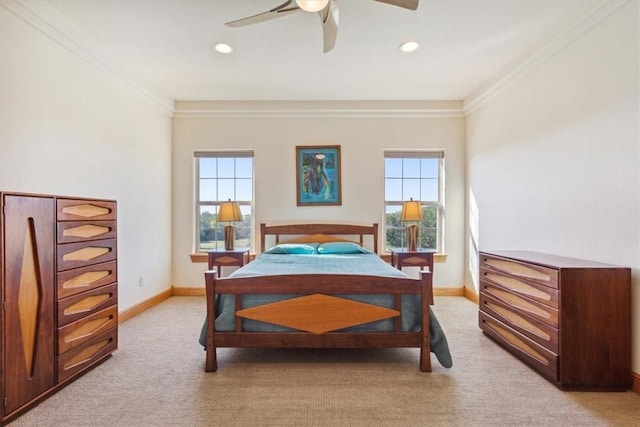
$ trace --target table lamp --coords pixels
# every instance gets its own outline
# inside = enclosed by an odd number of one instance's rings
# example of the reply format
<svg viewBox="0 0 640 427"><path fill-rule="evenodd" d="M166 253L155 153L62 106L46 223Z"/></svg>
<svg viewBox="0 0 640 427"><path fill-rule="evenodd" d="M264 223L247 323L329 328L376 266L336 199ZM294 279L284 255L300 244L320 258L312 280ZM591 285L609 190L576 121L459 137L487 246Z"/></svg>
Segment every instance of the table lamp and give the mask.
<svg viewBox="0 0 640 427"><path fill-rule="evenodd" d="M403 202L401 214L401 222L419 222L423 220L423 216L422 207L420 201L414 201L411 197L410 201ZM407 226L407 247L408 251L416 251L419 233L419 225L412 223Z"/></svg>
<svg viewBox="0 0 640 427"><path fill-rule="evenodd" d="M220 205L217 220L219 222L229 222L224 228L225 250L234 250L235 232L235 228L230 222L238 222L243 220L239 206L237 202L232 202L230 199L226 202L221 202Z"/></svg>

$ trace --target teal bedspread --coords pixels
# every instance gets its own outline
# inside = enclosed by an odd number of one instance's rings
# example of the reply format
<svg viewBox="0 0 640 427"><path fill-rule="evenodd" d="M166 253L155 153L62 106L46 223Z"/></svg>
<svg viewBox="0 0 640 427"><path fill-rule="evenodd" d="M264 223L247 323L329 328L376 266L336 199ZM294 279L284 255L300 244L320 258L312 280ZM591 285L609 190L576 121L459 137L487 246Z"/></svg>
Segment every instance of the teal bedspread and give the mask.
<svg viewBox="0 0 640 427"><path fill-rule="evenodd" d="M240 277L264 275L299 274L339 274L370 275L394 277L407 277L406 274L384 262L378 255L369 253L345 254L274 254L264 253L248 264L232 273L231 277ZM452 366L452 360L445 334L435 314L430 309L430 330L431 350L436 356L441 365L448 368ZM215 323L216 331L233 331L235 326L235 295L216 295L216 311L217 315ZM403 295L401 303L402 319L402 331L420 332L420 299L418 295ZM387 332L393 330L393 319L389 319L342 329L347 332ZM294 330L284 327L243 318L242 330L256 332L288 332ZM300 295L246 295L243 299L243 308L246 308L296 297ZM389 308L393 308L393 297L389 295L341 295L341 297ZM198 341L204 346L206 342L206 319Z"/></svg>

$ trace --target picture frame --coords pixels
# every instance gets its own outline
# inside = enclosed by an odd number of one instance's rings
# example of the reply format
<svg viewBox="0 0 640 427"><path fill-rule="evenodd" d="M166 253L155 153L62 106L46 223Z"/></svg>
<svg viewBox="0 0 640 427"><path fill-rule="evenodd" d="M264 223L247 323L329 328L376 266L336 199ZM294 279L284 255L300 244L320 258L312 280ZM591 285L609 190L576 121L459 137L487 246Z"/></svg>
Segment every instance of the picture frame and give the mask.
<svg viewBox="0 0 640 427"><path fill-rule="evenodd" d="M342 204L341 191L341 147L337 145L328 145L326 146L296 146L296 182L297 206L333 206Z"/></svg>

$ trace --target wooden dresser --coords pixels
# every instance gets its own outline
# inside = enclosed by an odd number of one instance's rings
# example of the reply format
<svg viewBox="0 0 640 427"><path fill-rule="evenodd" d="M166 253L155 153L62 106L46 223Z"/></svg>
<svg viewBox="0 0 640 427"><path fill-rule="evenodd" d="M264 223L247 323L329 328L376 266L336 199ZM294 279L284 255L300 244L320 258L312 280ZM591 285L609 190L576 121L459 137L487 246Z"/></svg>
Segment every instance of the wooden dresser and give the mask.
<svg viewBox="0 0 640 427"><path fill-rule="evenodd" d="M484 333L560 388L570 390L623 390L631 388L631 269L598 263L526 251L492 251L480 253L480 301L479 324Z"/></svg>
<svg viewBox="0 0 640 427"><path fill-rule="evenodd" d="M1 237L2 247L1 291L3 314L0 326L3 338L0 348L1 381L0 386L2 423L12 419L107 358L117 347L117 247L116 202L111 200L88 199L14 193L0 193L2 201Z"/></svg>

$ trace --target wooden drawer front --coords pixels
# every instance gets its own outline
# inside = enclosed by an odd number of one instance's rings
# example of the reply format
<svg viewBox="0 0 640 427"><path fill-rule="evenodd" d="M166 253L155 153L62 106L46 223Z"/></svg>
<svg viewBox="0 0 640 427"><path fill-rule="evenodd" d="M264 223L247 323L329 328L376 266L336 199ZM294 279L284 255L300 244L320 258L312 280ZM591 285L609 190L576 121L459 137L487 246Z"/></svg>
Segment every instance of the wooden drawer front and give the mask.
<svg viewBox="0 0 640 427"><path fill-rule="evenodd" d="M102 220L116 220L116 203L113 201L87 200L71 199L57 199L57 220L62 221Z"/></svg>
<svg viewBox="0 0 640 427"><path fill-rule="evenodd" d="M94 337L83 344L59 356L58 357L58 382L60 383L89 367L106 357L117 349L117 328L114 328L102 334Z"/></svg>
<svg viewBox="0 0 640 427"><path fill-rule="evenodd" d="M112 283L117 281L117 261L111 261L105 263L97 264L72 270L65 271L57 274L57 298L62 299L67 297Z"/></svg>
<svg viewBox="0 0 640 427"><path fill-rule="evenodd" d="M75 295L58 301L58 326L61 327L86 316L91 315L106 308L117 304L117 283L108 285Z"/></svg>
<svg viewBox="0 0 640 427"><path fill-rule="evenodd" d="M499 321L480 311L480 327L487 335L491 337L512 353L538 371L544 376L557 383L557 378L558 356L552 352L539 345L533 341L515 331Z"/></svg>
<svg viewBox="0 0 640 427"><path fill-rule="evenodd" d="M117 258L117 243L116 239L109 239L107 240L100 240L85 242L64 244L57 246L57 259L58 271L87 266L93 264L114 260Z"/></svg>
<svg viewBox="0 0 640 427"><path fill-rule="evenodd" d="M558 270L553 269L533 264L496 257L482 254L480 262L481 266L490 267L498 271L517 277L523 278L547 287L558 289Z"/></svg>
<svg viewBox="0 0 640 427"><path fill-rule="evenodd" d="M511 310L509 306L485 294L480 297L480 309L484 312L499 320L507 325L540 344L554 353L558 355L558 330L545 323L536 320L518 312Z"/></svg>
<svg viewBox="0 0 640 427"><path fill-rule="evenodd" d="M96 336L108 330L117 326L117 306L111 306L111 307L87 316L83 318L58 329L58 354L64 353L78 346Z"/></svg>
<svg viewBox="0 0 640 427"><path fill-rule="evenodd" d="M558 290L543 286L533 282L528 282L519 278L503 274L495 270L485 267L481 267L480 270L481 279L489 283L503 287L514 293L553 307L557 309L559 307L558 298Z"/></svg>
<svg viewBox="0 0 640 427"><path fill-rule="evenodd" d="M481 280L481 296L488 295L500 301L511 310L523 313L533 318L557 328L558 328L558 310L553 308L513 293L501 287L493 285L487 281Z"/></svg>
<svg viewBox="0 0 640 427"><path fill-rule="evenodd" d="M80 242L99 239L111 239L117 236L116 221L72 221L68 222L57 222L57 243L69 243Z"/></svg>

